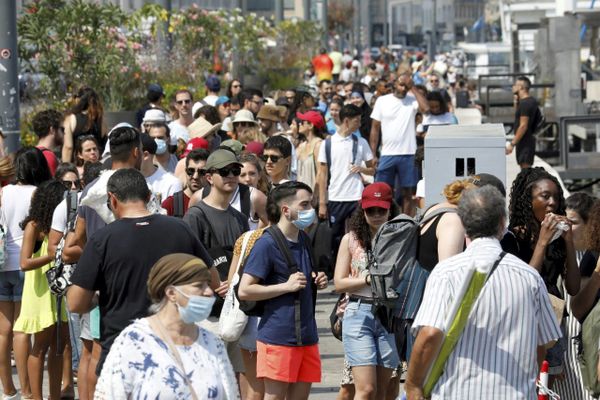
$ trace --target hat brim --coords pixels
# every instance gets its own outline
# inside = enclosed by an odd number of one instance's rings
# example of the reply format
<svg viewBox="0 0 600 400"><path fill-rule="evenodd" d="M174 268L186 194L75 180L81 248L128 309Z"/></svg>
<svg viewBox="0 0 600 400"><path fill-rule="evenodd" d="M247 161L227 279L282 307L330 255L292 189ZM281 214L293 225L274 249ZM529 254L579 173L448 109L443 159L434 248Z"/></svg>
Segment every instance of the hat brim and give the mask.
<svg viewBox="0 0 600 400"><path fill-rule="evenodd" d="M190 138L199 138L197 137L203 138L210 134L215 132L219 130L221 127L222 123L218 123L214 125L213 124L212 128L206 131L199 134L195 135L194 136L190 135Z"/></svg>
<svg viewBox="0 0 600 400"><path fill-rule="evenodd" d="M207 165L204 167L208 170L209 169L220 169L226 167L230 165L237 165L242 168L243 166L242 164L236 161L222 161L220 162L215 163L212 165Z"/></svg>
<svg viewBox="0 0 600 400"><path fill-rule="evenodd" d="M390 209L391 207L391 200L390 202L382 200L379 200L372 199L368 200L363 200L361 204L363 210L366 209L370 208L377 207L385 209Z"/></svg>

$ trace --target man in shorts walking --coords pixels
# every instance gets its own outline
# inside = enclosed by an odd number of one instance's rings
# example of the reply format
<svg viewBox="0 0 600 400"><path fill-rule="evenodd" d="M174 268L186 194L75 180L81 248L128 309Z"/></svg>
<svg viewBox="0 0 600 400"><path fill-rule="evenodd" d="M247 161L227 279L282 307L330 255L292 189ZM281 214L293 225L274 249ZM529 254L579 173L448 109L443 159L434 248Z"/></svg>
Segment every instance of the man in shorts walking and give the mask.
<svg viewBox="0 0 600 400"><path fill-rule="evenodd" d="M394 92L380 97L376 101L371 115L372 125L370 136L370 143L373 154L377 154L381 128L381 159L374 158L377 168L375 182L385 182L393 188L399 189L402 200L402 207L404 214L413 215L412 196L418 180L418 175L414 160L416 149L416 136L415 117L418 111L424 114L428 112L429 108L427 100L419 91L415 90L411 76L408 72L402 72L394 83ZM396 188L396 182L400 184Z"/></svg>
<svg viewBox="0 0 600 400"><path fill-rule="evenodd" d="M312 192L310 187L301 182L291 181L277 185L270 194L268 200L269 220L281 232L283 245L289 248L290 257L297 264L297 272L291 274L290 267L271 233L270 228L258 239L246 261L239 289L239 299L256 301L269 300L264 302L264 311L258 327L257 342L257 378L264 378L265 400L308 399L312 382L321 382L321 367L314 307L314 287L311 281L320 289L327 288L327 276L322 272L316 273L312 267L309 237L301 231L313 223L316 216L311 204Z"/></svg>

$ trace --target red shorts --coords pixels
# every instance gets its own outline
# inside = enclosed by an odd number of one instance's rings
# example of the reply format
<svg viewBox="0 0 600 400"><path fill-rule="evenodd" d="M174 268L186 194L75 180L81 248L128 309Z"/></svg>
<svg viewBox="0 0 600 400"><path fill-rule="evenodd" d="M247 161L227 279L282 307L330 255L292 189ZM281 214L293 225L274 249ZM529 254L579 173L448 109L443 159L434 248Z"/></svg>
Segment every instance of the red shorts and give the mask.
<svg viewBox="0 0 600 400"><path fill-rule="evenodd" d="M287 346L267 344L257 340L257 378L265 378L282 382L293 383L299 382L316 383L321 381L321 363L318 344L307 346Z"/></svg>

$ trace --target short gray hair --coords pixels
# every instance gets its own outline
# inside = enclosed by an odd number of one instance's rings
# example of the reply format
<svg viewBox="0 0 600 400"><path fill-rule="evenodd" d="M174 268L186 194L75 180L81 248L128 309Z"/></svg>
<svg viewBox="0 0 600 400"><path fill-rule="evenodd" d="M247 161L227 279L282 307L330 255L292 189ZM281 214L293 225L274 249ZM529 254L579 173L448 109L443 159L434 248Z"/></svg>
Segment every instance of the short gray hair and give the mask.
<svg viewBox="0 0 600 400"><path fill-rule="evenodd" d="M506 218L506 204L505 200L499 191L494 187L490 185L486 185L480 188L471 189L463 192L458 207L458 214L462 222L468 236L472 239L487 237L495 237L498 233L499 225L502 220Z"/></svg>

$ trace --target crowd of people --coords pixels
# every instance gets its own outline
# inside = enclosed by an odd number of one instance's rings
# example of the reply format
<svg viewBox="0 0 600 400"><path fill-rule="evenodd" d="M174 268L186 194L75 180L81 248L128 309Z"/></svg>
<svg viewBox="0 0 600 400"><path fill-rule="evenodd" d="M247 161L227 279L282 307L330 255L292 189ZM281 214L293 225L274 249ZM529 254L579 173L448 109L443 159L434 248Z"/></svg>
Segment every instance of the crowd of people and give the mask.
<svg viewBox="0 0 600 400"><path fill-rule="evenodd" d="M575 337L599 298L600 202L587 193L574 193L566 199L558 179L526 159L508 194L499 178L483 173L449 183L442 189L445 200L426 209L422 168L424 138L430 125L457 124L453 109L477 106L469 100L466 77L460 76L448 58L429 63L421 53L386 62L385 56L364 67L348 53L320 51L303 86L265 93L234 78L225 83L215 75L206 76L204 96L180 88L168 100L161 85L149 84L146 104L136 113L136 123L120 123L108 130L104 123L102 101L92 88L81 87L68 111L45 110L36 114L31 124L39 143L0 160L0 216L5 244L0 271L0 377L4 399L43 399L44 366L47 362L49 397L86 399L164 398L169 399L307 399L313 383L321 381L321 359L315 313L317 291L333 285L340 298L333 311L344 350L338 399L396 399L400 394L400 378L406 373L404 388L408 400L427 398L535 398L540 361L550 362L550 387L565 399L589 399L581 379ZM423 280L409 292L416 305L410 318L378 300L372 276L376 237L383 225L408 221L416 226L413 258ZM460 302L468 265L487 273L487 279L432 391L427 390L427 375L445 341L448 314ZM517 108L517 134L511 146L531 136L533 127L522 108ZM528 81L519 78L513 92L528 105ZM11 361L16 367L19 385L13 382ZM67 290L60 286L57 276L71 283ZM236 329L223 328L232 321Z"/></svg>

